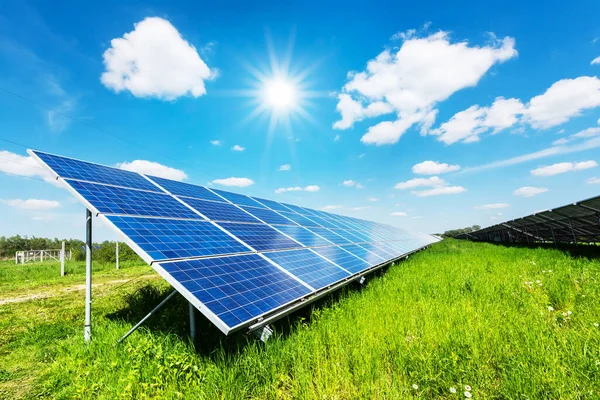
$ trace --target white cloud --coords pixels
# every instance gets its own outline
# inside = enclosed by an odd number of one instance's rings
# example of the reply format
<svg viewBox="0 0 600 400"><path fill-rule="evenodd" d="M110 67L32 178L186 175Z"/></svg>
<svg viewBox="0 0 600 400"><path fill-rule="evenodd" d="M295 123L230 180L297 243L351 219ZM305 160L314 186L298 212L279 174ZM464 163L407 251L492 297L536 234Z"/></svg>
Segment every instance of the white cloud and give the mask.
<svg viewBox="0 0 600 400"><path fill-rule="evenodd" d="M365 153L361 153L358 157L360 159L364 158L366 155Z"/></svg>
<svg viewBox="0 0 600 400"><path fill-rule="evenodd" d="M1 200L1 202L11 207L26 210L30 210L41 211L54 209L60 207L60 202L52 200L30 199L22 200L24 199L12 199L10 200Z"/></svg>
<svg viewBox="0 0 600 400"><path fill-rule="evenodd" d="M600 178L596 177L593 177L586 180L587 185L588 184L600 184Z"/></svg>
<svg viewBox="0 0 600 400"><path fill-rule="evenodd" d="M379 145L396 143L402 134L414 124L425 125L424 131L433 123L436 113L435 107L437 103L446 99L454 93L464 88L476 86L480 79L494 64L501 63L517 55L514 45L514 39L507 37L500 40L491 35L491 42L485 46L470 46L466 41L451 43L448 32L439 32L420 38L414 34L397 37L404 40L399 50L386 50L367 63L366 71L360 72L352 72L348 74L349 80L343 88L337 108L343 118L334 124L335 129L349 129L354 123L366 118L382 115L393 111L398 118L394 121L385 121L370 127L361 139L362 143Z"/></svg>
<svg viewBox="0 0 600 400"><path fill-rule="evenodd" d="M146 160L135 160L130 162L117 163L116 166L123 170L131 171L179 181L187 179L187 175L184 171L163 165L159 163Z"/></svg>
<svg viewBox="0 0 600 400"><path fill-rule="evenodd" d="M567 162L557 163L552 165L541 167L531 170L531 174L537 176L552 176L563 173L567 172L583 170L599 166L594 160L589 160L590 161L576 162Z"/></svg>
<svg viewBox="0 0 600 400"><path fill-rule="evenodd" d="M344 180L342 183L343 186L351 187L356 185L356 182L352 180Z"/></svg>
<svg viewBox="0 0 600 400"><path fill-rule="evenodd" d="M42 166L31 156L24 156L4 150L0 151L0 171L9 174L27 177L39 177L51 183L56 183L56 181L48 171Z"/></svg>
<svg viewBox="0 0 600 400"><path fill-rule="evenodd" d="M321 208L324 211L329 211L343 208L343 206L341 205L327 205Z"/></svg>
<svg viewBox="0 0 600 400"><path fill-rule="evenodd" d="M600 136L600 128L598 127L591 127L574 134L570 136L571 140L578 139L586 139L598 136Z"/></svg>
<svg viewBox="0 0 600 400"><path fill-rule="evenodd" d="M597 57L591 61L590 65L591 63L591 65L600 64L600 56L598 57Z"/></svg>
<svg viewBox="0 0 600 400"><path fill-rule="evenodd" d="M527 187L521 187L513 192L513 195L518 196L527 197L531 197L548 191L548 189L547 188Z"/></svg>
<svg viewBox="0 0 600 400"><path fill-rule="evenodd" d="M397 217L407 217L408 215L407 213L403 212L393 212L389 215Z"/></svg>
<svg viewBox="0 0 600 400"><path fill-rule="evenodd" d="M280 193L299 191L316 192L320 190L320 187L316 185L310 185L303 188L298 186L294 187L280 188L276 189L275 192L277 194L282 194Z"/></svg>
<svg viewBox="0 0 600 400"><path fill-rule="evenodd" d="M371 202L375 202L379 201L379 198L373 197L369 197L371 198L366 199Z"/></svg>
<svg viewBox="0 0 600 400"><path fill-rule="evenodd" d="M422 197L451 194L457 194L466 191L465 187L459 186L438 186L428 190L412 191L411 193L417 196Z"/></svg>
<svg viewBox="0 0 600 400"><path fill-rule="evenodd" d="M236 144L237 145L234 145L231 149L231 150L241 152L245 151L245 148L241 146Z"/></svg>
<svg viewBox="0 0 600 400"><path fill-rule="evenodd" d="M412 166L412 172L416 174L427 175L437 175L450 172L459 170L461 166L457 165L450 165L446 163L440 163L436 161L425 161Z"/></svg>
<svg viewBox="0 0 600 400"><path fill-rule="evenodd" d="M409 189L417 187L432 187L443 186L448 185L446 181L436 176L428 178L416 178L409 180L405 182L401 182L397 183L394 187L396 189Z"/></svg>
<svg viewBox="0 0 600 400"><path fill-rule="evenodd" d="M253 185L254 181L248 178L230 177L231 178L219 179L213 180L212 183L215 184L225 186L243 187L247 187Z"/></svg>
<svg viewBox="0 0 600 400"><path fill-rule="evenodd" d="M220 146L222 145L222 141L221 140L217 140L215 139L210 141L211 145L216 146Z"/></svg>
<svg viewBox="0 0 600 400"><path fill-rule="evenodd" d="M369 209L372 207L368 206L357 206L359 207L354 207L350 209L354 211L359 211Z"/></svg>
<svg viewBox="0 0 600 400"><path fill-rule="evenodd" d="M467 109L457 113L448 121L440 125L440 127L427 133L439 136L438 140L443 142L448 145L461 141L468 143L479 141L481 133L491 132L493 134L512 126L518 122L518 118L525 111L525 107L520 100L514 98L506 99L502 97L498 97L490 107L482 107L474 105Z"/></svg>
<svg viewBox="0 0 600 400"><path fill-rule="evenodd" d="M336 134L334 138L334 141L337 142L341 140L341 136L340 134Z"/></svg>
<svg viewBox="0 0 600 400"><path fill-rule="evenodd" d="M216 71L211 71L199 55L195 47L186 41L172 24L167 20L157 17L149 17L135 24L135 29L119 38L111 39L111 47L104 52L103 57L106 70L101 77L101 82L108 88L118 92L127 90L137 97L153 97L166 100L172 100L188 94L198 97L206 93L204 81L216 77Z"/></svg>
<svg viewBox="0 0 600 400"><path fill-rule="evenodd" d="M600 106L600 80L596 77L583 76L573 79L564 79L556 82L542 94L532 98L528 104L523 119L527 122L534 128L539 128L546 129L564 123L573 117L581 115L582 111Z"/></svg>
<svg viewBox="0 0 600 400"><path fill-rule="evenodd" d="M479 206L473 207L476 209L499 209L508 208L510 205L507 203L494 203L492 204L487 204Z"/></svg>
<svg viewBox="0 0 600 400"><path fill-rule="evenodd" d="M281 171L290 171L291 169L291 165L289 164L283 164L285 165L281 165L278 170Z"/></svg>
<svg viewBox="0 0 600 400"><path fill-rule="evenodd" d="M364 188L364 185L360 184L361 183L356 183L355 187L358 189L360 189Z"/></svg>

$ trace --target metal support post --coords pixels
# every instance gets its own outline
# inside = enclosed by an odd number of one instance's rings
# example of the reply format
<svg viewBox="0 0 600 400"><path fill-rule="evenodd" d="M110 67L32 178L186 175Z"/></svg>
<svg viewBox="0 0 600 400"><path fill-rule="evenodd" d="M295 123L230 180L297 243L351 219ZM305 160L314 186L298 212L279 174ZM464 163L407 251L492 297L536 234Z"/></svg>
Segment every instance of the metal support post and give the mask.
<svg viewBox="0 0 600 400"><path fill-rule="evenodd" d="M91 313L92 291L92 214L90 210L86 209L86 278L85 301L85 314L84 337L85 342L89 342L91 339Z"/></svg>
<svg viewBox="0 0 600 400"><path fill-rule="evenodd" d="M557 244L554 231L553 229L553 225L551 221L550 223L550 227L552 235L553 241L556 248Z"/></svg>
<svg viewBox="0 0 600 400"><path fill-rule="evenodd" d="M190 301L189 306L189 310L190 330L190 336L192 343L195 343L196 335L196 325L195 312L195 308Z"/></svg>
<svg viewBox="0 0 600 400"><path fill-rule="evenodd" d="M166 303L169 299L173 297L177 292L178 291L174 290L173 291L151 311L141 320L125 334L122 338L117 341L117 345L123 341L142 325L145 321L149 318Z"/></svg>
<svg viewBox="0 0 600 400"><path fill-rule="evenodd" d="M117 240L116 245L116 250L115 248L116 256L116 270L118 270L120 269L119 262L119 243Z"/></svg>
<svg viewBox="0 0 600 400"><path fill-rule="evenodd" d="M573 226L572 221L569 217L569 222L573 237L576 248L578 246L577 241L577 240Z"/></svg>
<svg viewBox="0 0 600 400"><path fill-rule="evenodd" d="M64 276L65 274L65 241L62 241L62 247L60 256L61 266L61 276Z"/></svg>

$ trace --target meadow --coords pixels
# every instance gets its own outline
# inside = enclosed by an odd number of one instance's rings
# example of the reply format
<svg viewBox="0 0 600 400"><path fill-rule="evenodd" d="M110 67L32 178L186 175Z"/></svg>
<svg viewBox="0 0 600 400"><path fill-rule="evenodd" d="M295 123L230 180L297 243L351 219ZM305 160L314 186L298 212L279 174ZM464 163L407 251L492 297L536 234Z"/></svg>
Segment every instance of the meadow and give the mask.
<svg viewBox="0 0 600 400"><path fill-rule="evenodd" d="M94 265L93 342L87 346L82 340L84 293L79 288L84 281L83 263L72 263L65 278L56 275L57 266L43 265L19 267L9 263L0 263L0 399L27 398L87 399L152 398L179 399L460 399L469 398L520 399L600 399L600 258L573 255L569 249L507 247L448 239L370 277L364 286L354 284L274 324L275 334L265 345L243 332L226 338L199 316L197 342L191 343L188 337L187 303L178 295L121 346L114 343L171 290L149 267L132 263L115 272L113 265ZM46 297L1 304L4 298L42 294Z"/></svg>

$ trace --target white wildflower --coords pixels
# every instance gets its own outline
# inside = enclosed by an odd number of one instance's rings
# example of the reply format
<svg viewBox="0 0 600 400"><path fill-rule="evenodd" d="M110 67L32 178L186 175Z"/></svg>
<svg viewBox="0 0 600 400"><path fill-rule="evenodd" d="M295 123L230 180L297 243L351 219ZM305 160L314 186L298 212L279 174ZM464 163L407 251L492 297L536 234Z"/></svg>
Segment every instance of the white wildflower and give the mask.
<svg viewBox="0 0 600 400"><path fill-rule="evenodd" d="M565 312L563 312L562 315L563 317L567 317L568 314Z"/></svg>
<svg viewBox="0 0 600 400"><path fill-rule="evenodd" d="M550 273L554 272L552 270L548 270L549 274Z"/></svg>
<svg viewBox="0 0 600 400"><path fill-rule="evenodd" d="M464 387L466 391L471 391L472 389L469 385L465 385L465 387Z"/></svg>
<svg viewBox="0 0 600 400"><path fill-rule="evenodd" d="M472 395L469 391L465 391L464 394L465 398L471 398L472 396Z"/></svg>
<svg viewBox="0 0 600 400"><path fill-rule="evenodd" d="M456 388L452 387L449 389L451 391L449 392L455 394L457 392Z"/></svg>
<svg viewBox="0 0 600 400"><path fill-rule="evenodd" d="M536 283L540 284L538 283L542 282L540 280L536 280Z"/></svg>
<svg viewBox="0 0 600 400"><path fill-rule="evenodd" d="M544 270L542 270L542 273L546 273L546 271Z"/></svg>
<svg viewBox="0 0 600 400"><path fill-rule="evenodd" d="M417 390L418 389L418 385L417 384L413 384L412 387L413 389Z"/></svg>
<svg viewBox="0 0 600 400"><path fill-rule="evenodd" d="M567 309L567 314L570 315L572 314L572 311L568 310Z"/></svg>
<svg viewBox="0 0 600 400"><path fill-rule="evenodd" d="M599 327L600 325L600 324L596 322L593 324L595 327Z"/></svg>
<svg viewBox="0 0 600 400"><path fill-rule="evenodd" d="M552 306L548 306L548 310L550 311L554 311L554 308Z"/></svg>

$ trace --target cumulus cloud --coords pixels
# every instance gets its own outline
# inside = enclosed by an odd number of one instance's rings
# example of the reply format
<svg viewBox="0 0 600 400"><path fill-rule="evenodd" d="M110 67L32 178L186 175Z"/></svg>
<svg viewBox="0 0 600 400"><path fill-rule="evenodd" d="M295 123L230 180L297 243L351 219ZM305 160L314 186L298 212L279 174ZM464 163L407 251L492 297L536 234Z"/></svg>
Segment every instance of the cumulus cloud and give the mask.
<svg viewBox="0 0 600 400"><path fill-rule="evenodd" d="M31 156L24 156L4 150L0 151L0 172L8 174L29 177L38 177L52 183L56 183L56 181L50 172L48 171L42 166Z"/></svg>
<svg viewBox="0 0 600 400"><path fill-rule="evenodd" d="M589 160L590 161L576 162L567 162L557 163L552 165L541 167L531 170L531 174L537 176L552 176L568 172L583 170L599 166L594 160Z"/></svg>
<svg viewBox="0 0 600 400"><path fill-rule="evenodd" d="M487 204L479 206L473 207L476 209L499 209L508 208L510 205L507 203L494 203L492 204Z"/></svg>
<svg viewBox="0 0 600 400"><path fill-rule="evenodd" d="M290 171L291 169L291 165L289 164L283 164L285 165L281 165L278 170L281 171Z"/></svg>
<svg viewBox="0 0 600 400"><path fill-rule="evenodd" d="M397 217L407 217L408 215L407 213L403 212L393 212L389 215Z"/></svg>
<svg viewBox="0 0 600 400"><path fill-rule="evenodd" d="M484 46L471 46L465 41L452 43L447 32L437 32L426 37L416 38L416 34L397 36L404 41L398 50L385 50L367 63L366 70L361 72L352 72L348 74L349 79L338 98L337 110L341 113L341 119L334 124L335 129L348 129L356 122L368 118L381 116L393 112L396 116L395 120L381 122L370 127L361 139L362 143L380 145L396 143L405 131L415 124L420 125L426 131L433 123L437 112L436 105L461 89L476 86L480 79L494 64L501 63L517 55L514 39L509 37L498 39L491 35L490 43Z"/></svg>
<svg viewBox="0 0 600 400"><path fill-rule="evenodd" d="M217 140L215 139L210 141L211 145L216 146L220 146L222 145L222 141L221 140Z"/></svg>
<svg viewBox="0 0 600 400"><path fill-rule="evenodd" d="M436 161L425 161L412 166L412 172L416 174L427 175L437 175L450 172L459 170L461 166L457 165L452 165L445 163L440 163Z"/></svg>
<svg viewBox="0 0 600 400"><path fill-rule="evenodd" d="M596 177L593 177L586 180L587 185L588 184L600 184L600 178Z"/></svg>
<svg viewBox="0 0 600 400"><path fill-rule="evenodd" d="M341 205L327 205L321 208L324 211L330 211L343 208L343 206Z"/></svg>
<svg viewBox="0 0 600 400"><path fill-rule="evenodd" d="M341 185L348 187L354 187L358 189L361 189L365 187L361 184L353 180L344 180Z"/></svg>
<svg viewBox="0 0 600 400"><path fill-rule="evenodd" d="M229 177L231 178L217 179L212 181L213 185L214 184L225 186L242 187L246 187L250 186L254 184L254 181L248 178L241 177Z"/></svg>
<svg viewBox="0 0 600 400"><path fill-rule="evenodd" d="M32 199L25 199L27 200L19 199L11 199L9 200L1 200L2 203L8 206L24 210L29 210L42 211L54 209L60 207L60 202L52 200Z"/></svg>
<svg viewBox="0 0 600 400"><path fill-rule="evenodd" d="M426 190L414 191L410 192L415 196L422 197L452 194L457 194L466 191L465 187L459 186L441 186Z"/></svg>
<svg viewBox="0 0 600 400"><path fill-rule="evenodd" d="M187 179L187 175L184 171L163 165L159 163L146 160L135 160L131 162L116 163L116 166L121 169L129 171L141 173L178 181L181 181Z"/></svg>
<svg viewBox="0 0 600 400"><path fill-rule="evenodd" d="M373 197L369 197L371 198L366 199L371 202L375 202L379 201L379 198Z"/></svg>
<svg viewBox="0 0 600 400"><path fill-rule="evenodd" d="M446 181L436 176L428 178L415 178L404 182L400 182L395 185L394 188L403 190L405 189L409 189L417 187L430 187L443 186L448 185Z"/></svg>
<svg viewBox="0 0 600 400"><path fill-rule="evenodd" d="M120 38L111 39L111 47L104 52L103 59L106 70L101 76L101 81L104 86L117 92L127 90L137 97L151 97L167 100L171 100L187 95L198 97L206 93L205 81L216 76L216 71L211 71L199 55L195 47L185 40L177 29L167 20L157 17L149 17L135 24L134 30L125 34Z"/></svg>
<svg viewBox="0 0 600 400"><path fill-rule="evenodd" d="M592 63L590 63L591 65L600 64L600 56L595 58L590 62Z"/></svg>
<svg viewBox="0 0 600 400"><path fill-rule="evenodd" d="M513 195L518 196L527 197L531 197L548 191L548 189L546 188L530 187L521 187L513 192Z"/></svg>
<svg viewBox="0 0 600 400"><path fill-rule="evenodd" d="M287 192L301 191L312 192L316 192L320 190L320 187L316 185L310 185L303 188L298 186L294 187L280 188L276 189L274 193L279 194Z"/></svg>
<svg viewBox="0 0 600 400"><path fill-rule="evenodd" d="M245 148L241 146L236 144L237 145L234 145L231 149L231 150L241 152L245 151Z"/></svg>

